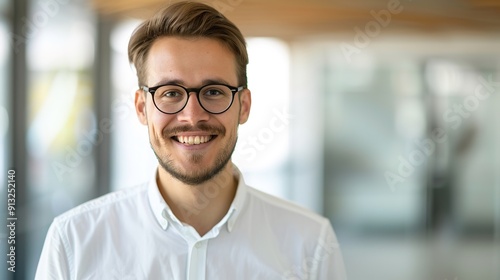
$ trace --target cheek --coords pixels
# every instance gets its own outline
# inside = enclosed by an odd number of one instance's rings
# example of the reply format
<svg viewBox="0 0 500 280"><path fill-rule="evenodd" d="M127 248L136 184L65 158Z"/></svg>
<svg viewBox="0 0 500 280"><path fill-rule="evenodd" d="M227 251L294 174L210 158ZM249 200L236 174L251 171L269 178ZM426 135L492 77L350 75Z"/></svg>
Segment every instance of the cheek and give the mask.
<svg viewBox="0 0 500 280"><path fill-rule="evenodd" d="M239 127L238 119L238 115L235 114L233 118L230 119L225 121L223 124L226 129L226 131L227 135L233 137L237 136L238 127Z"/></svg>
<svg viewBox="0 0 500 280"><path fill-rule="evenodd" d="M154 105L153 104L153 108L147 108L149 109L148 114L148 122L151 132L155 134L156 135L161 135L163 130L168 124L171 120L172 116L167 115L157 111L154 107Z"/></svg>

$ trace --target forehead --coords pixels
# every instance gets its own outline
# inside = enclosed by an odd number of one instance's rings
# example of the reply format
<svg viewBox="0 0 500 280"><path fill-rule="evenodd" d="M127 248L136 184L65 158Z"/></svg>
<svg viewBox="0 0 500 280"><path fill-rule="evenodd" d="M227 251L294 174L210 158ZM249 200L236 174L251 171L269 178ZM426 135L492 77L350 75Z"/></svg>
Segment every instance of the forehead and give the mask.
<svg viewBox="0 0 500 280"><path fill-rule="evenodd" d="M203 37L190 38L180 37L161 37L154 41L148 54L146 65L147 81L149 86L157 85L170 80L182 81L187 86L200 86L203 80L222 80L227 82L228 84L235 85L237 81L236 68L236 59L234 54L222 43L215 39Z"/></svg>

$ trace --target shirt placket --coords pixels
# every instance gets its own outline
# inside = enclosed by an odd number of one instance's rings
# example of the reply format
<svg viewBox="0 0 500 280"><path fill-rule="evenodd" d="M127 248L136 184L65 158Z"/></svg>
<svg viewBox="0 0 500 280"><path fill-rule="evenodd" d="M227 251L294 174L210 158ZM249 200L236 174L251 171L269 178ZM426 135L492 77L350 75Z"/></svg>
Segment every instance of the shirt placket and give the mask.
<svg viewBox="0 0 500 280"><path fill-rule="evenodd" d="M207 250L208 240L199 240L197 241L189 243L189 249L187 270L187 280L205 280Z"/></svg>

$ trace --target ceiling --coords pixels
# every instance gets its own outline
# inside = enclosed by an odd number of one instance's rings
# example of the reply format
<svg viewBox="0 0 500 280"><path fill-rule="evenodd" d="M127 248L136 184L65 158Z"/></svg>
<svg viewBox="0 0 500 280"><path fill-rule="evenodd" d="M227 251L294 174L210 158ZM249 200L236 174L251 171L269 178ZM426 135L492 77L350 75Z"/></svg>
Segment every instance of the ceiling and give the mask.
<svg viewBox="0 0 500 280"><path fill-rule="evenodd" d="M314 35L337 34L356 34L356 27L362 30L366 27L370 28L370 22L376 20L374 14L380 13L392 16L385 26L378 26L385 32L407 32L444 33L463 32L482 33L500 36L500 0L356 0L207 0L198 2L208 3L222 12L240 28L245 36L271 36L285 38L294 38ZM178 2L178 0L92 0L93 7L102 15L123 18L136 18L143 19L149 17L162 7L170 3ZM389 12L391 6L393 12Z"/></svg>

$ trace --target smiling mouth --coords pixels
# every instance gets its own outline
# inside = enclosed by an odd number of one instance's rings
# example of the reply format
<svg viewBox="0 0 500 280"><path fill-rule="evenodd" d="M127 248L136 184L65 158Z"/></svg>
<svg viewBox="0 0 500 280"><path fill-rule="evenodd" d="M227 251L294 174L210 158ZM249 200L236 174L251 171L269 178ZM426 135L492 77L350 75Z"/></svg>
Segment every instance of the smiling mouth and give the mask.
<svg viewBox="0 0 500 280"><path fill-rule="evenodd" d="M202 136L176 136L170 137L174 140L180 143L187 145L196 145L203 144L209 142L217 137L216 135L204 135Z"/></svg>

